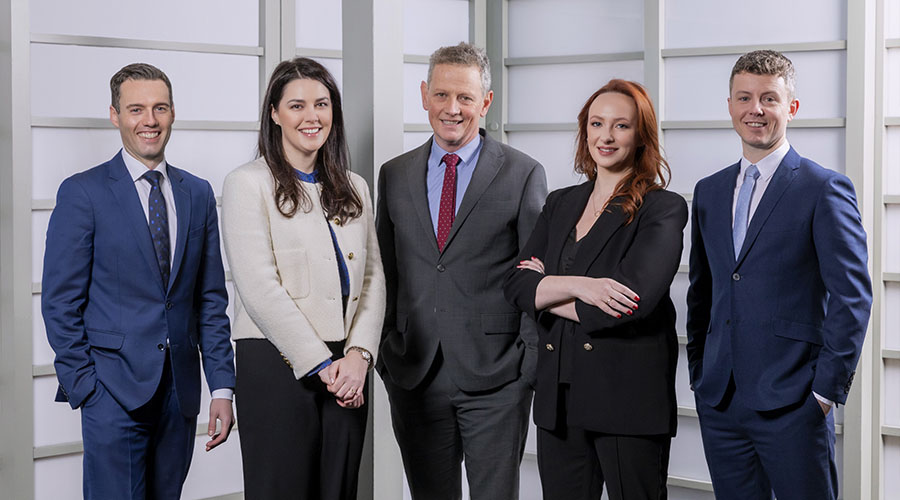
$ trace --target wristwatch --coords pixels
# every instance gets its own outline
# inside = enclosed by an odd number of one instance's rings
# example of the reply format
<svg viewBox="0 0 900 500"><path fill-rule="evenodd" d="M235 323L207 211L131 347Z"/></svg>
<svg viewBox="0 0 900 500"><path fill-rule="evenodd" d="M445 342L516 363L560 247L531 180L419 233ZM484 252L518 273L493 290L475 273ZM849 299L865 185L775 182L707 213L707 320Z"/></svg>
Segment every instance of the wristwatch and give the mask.
<svg viewBox="0 0 900 500"><path fill-rule="evenodd" d="M357 346L352 346L348 348L348 351L352 350L358 352L361 356L367 363L367 370L371 369L373 365L373 358L371 353L367 349Z"/></svg>

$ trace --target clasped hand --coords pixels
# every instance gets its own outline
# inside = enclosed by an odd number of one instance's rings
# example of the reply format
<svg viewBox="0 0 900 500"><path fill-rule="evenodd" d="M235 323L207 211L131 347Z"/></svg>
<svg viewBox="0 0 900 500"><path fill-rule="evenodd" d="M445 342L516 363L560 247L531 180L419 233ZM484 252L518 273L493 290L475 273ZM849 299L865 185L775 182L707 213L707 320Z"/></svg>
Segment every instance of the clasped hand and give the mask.
<svg viewBox="0 0 900 500"><path fill-rule="evenodd" d="M369 363L357 352L352 349L342 358L333 362L325 368L318 372L320 378L327 388L335 397L338 405L345 408L360 408L364 403L364 386Z"/></svg>

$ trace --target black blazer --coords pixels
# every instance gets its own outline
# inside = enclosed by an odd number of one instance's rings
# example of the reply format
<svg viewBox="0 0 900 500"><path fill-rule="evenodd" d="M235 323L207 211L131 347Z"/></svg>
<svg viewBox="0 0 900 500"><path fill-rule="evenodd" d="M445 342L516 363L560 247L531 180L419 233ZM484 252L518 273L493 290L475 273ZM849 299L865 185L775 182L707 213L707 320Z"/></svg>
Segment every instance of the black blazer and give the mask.
<svg viewBox="0 0 900 500"><path fill-rule="evenodd" d="M686 202L679 195L663 190L647 193L633 221L625 226L626 215L614 201L581 242L571 271L573 275L611 278L625 284L640 296L639 308L633 316L611 317L598 308L576 300L576 310L581 321L575 325L576 347L569 404L568 424L599 432L628 435L674 434L676 426L675 371L677 360L677 343L674 306L669 296L669 288L678 268L683 245L683 232L688 216ZM513 269L507 273L504 288L508 300L537 320L539 335L538 373L534 405L535 425L552 430L559 424L557 410L560 339L566 319L535 309L535 291L543 275L529 270ZM519 261L535 256L544 262L547 275L558 275L560 255L568 235L579 219L593 189L593 182L554 191L549 196L530 239L519 256Z"/></svg>

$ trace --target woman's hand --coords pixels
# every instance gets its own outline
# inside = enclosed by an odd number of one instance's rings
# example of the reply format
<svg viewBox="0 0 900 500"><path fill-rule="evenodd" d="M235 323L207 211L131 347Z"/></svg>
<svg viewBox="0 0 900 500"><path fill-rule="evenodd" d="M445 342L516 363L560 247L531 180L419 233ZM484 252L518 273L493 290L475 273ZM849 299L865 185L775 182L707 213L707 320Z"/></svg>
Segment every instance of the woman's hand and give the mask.
<svg viewBox="0 0 900 500"><path fill-rule="evenodd" d="M541 274L545 274L544 264L541 260L537 258L532 256L530 260L523 260L517 265L517 269L526 269L538 272Z"/></svg>
<svg viewBox="0 0 900 500"><path fill-rule="evenodd" d="M368 362L364 359L360 353L354 350L350 350L343 358L335 361L328 367L333 374L332 381L326 388L335 395L339 402L350 402L362 394L368 368Z"/></svg>
<svg viewBox="0 0 900 500"><path fill-rule="evenodd" d="M634 310L638 309L639 296L628 287L610 278L584 278L579 281L579 285L575 291L577 298L590 305L597 307L609 315L620 319L623 314L632 315Z"/></svg>

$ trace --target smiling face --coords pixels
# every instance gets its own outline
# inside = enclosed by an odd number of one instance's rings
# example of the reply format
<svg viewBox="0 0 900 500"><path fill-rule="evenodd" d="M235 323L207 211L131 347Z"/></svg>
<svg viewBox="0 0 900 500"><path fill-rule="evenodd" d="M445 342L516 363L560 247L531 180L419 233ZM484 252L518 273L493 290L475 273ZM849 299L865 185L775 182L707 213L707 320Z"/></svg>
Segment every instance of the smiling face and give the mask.
<svg viewBox="0 0 900 500"><path fill-rule="evenodd" d="M164 158L165 147L171 134L171 126L174 120L174 110L170 102L168 86L161 80L139 80L127 79L120 86L119 111L110 105L110 120L120 133L124 149L148 168L155 168Z"/></svg>
<svg viewBox="0 0 900 500"><path fill-rule="evenodd" d="M743 147L743 154L750 162L757 162L779 147L784 142L787 124L793 119L799 108L799 101L791 96L783 77L776 75L760 75L743 72L734 75L728 105L733 127L741 138Z"/></svg>
<svg viewBox="0 0 900 500"><path fill-rule="evenodd" d="M481 74L478 67L452 64L436 64L431 72L431 83L421 82L421 90L423 107L428 113L429 121L434 133L435 140L439 146L449 152L454 152L467 144L478 135L480 118L486 116L493 97L492 91L488 91L487 95L483 94Z"/></svg>
<svg viewBox="0 0 900 500"><path fill-rule="evenodd" d="M325 142L331 130L333 114L329 90L320 82L311 78L294 79L286 85L277 107L271 110L271 118L282 130L282 142L285 156L294 168L309 172L314 168L317 152Z"/></svg>
<svg viewBox="0 0 900 500"><path fill-rule="evenodd" d="M635 103L629 96L616 92L607 92L599 95L595 98L589 109L587 124L587 144L590 154L596 165L598 177L605 171L609 173L619 173L624 172L633 167L636 148L639 146L636 130L637 109Z"/></svg>

